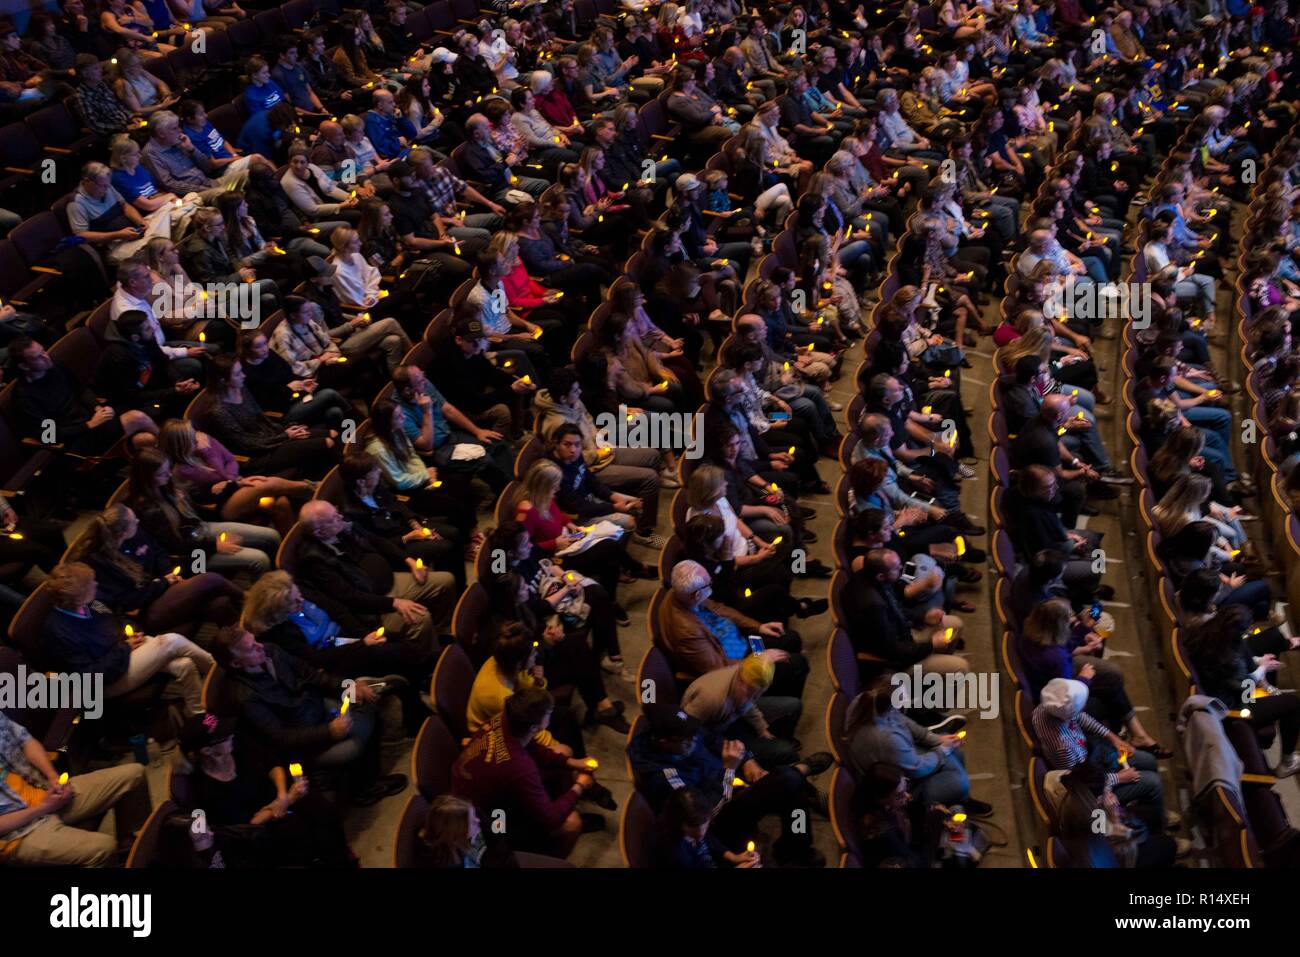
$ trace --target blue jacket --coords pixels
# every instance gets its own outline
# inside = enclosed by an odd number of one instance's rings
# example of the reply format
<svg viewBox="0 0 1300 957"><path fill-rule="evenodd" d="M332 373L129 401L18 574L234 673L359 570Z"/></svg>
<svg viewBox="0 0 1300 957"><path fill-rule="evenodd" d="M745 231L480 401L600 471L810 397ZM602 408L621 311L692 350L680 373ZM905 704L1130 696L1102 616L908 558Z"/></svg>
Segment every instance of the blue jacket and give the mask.
<svg viewBox="0 0 1300 957"><path fill-rule="evenodd" d="M409 143L416 138L418 132L408 118L399 114L387 116L375 110L371 110L366 113L364 118L367 137L381 157L390 159L402 154L405 148L399 140L405 136Z"/></svg>

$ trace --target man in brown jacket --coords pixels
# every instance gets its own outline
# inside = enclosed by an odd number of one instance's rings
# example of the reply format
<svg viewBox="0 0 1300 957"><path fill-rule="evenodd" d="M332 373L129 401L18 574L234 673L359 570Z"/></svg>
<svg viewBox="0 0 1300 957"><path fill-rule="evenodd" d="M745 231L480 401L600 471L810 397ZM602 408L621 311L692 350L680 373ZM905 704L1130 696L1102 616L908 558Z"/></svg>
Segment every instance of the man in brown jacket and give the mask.
<svg viewBox="0 0 1300 957"><path fill-rule="evenodd" d="M799 699L810 667L800 652L801 641L795 633L787 631L781 622L760 623L734 609L711 600L712 580L707 570L697 562L686 560L677 563L673 568L671 594L660 604L658 622L671 666L680 675L694 678L735 663L753 654L758 654L778 667L773 693Z"/></svg>

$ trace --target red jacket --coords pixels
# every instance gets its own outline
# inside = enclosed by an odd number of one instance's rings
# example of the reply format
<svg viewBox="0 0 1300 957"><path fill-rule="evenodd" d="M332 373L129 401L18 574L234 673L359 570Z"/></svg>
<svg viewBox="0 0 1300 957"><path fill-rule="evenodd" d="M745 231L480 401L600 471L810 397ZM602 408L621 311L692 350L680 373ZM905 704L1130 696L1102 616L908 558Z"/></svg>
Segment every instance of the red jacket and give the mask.
<svg viewBox="0 0 1300 957"><path fill-rule="evenodd" d="M558 84L554 83L545 94L535 94L535 105L543 117L554 126L561 128L570 127L579 121L570 101Z"/></svg>

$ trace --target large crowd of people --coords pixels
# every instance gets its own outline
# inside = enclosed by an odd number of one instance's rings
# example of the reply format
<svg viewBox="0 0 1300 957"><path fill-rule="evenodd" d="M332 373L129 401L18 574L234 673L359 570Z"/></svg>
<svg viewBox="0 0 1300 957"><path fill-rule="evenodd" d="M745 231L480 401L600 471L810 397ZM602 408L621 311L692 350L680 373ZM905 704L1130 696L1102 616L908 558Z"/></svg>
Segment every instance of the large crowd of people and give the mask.
<svg viewBox="0 0 1300 957"><path fill-rule="evenodd" d="M748 10L736 0L304 3L67 0L0 26L0 120L47 132L51 110L86 134L75 152L51 141L63 176L48 211L11 189L0 228L23 254L42 215L59 235L40 262L40 306L13 297L0 311L6 365L0 415L27 486L0 511L0 596L13 648L36 669L103 673L109 718L61 776L35 730L0 714L0 862L121 864L149 809L140 760L153 737L175 764L138 866L356 866L346 833L354 812L416 787L394 836L396 859L428 867L556 866L618 809L628 864L669 868L826 866L806 821L833 817L848 865L934 867L972 845L994 807L972 794L961 716L896 698L894 673L968 674L963 633L972 614L994 618L981 571L991 556L1028 738L1052 808L1050 837L1077 866L1167 866L1192 851L1157 768L1175 754L1143 725L1098 629L1108 599L1086 518L1134 483L1178 608L1181 639L1205 712L1279 738L1278 778L1300 771L1300 699L1271 683L1291 638L1271 592L1227 374L1212 358L1235 322L1222 297L1236 255L1235 206L1259 203L1240 281L1252 313L1242 337L1283 497L1300 504L1291 318L1300 301L1293 3L1231 0L1007 0L783 3ZM977 477L968 351L996 349L994 512L962 488ZM824 748L798 738L807 683L828 640L846 641L853 664L832 677L845 706ZM1122 329L1141 475L1128 475L1128 448L1107 447L1100 345ZM589 752L595 735L625 741L633 792L617 800ZM642 661L626 649L631 585L656 581L644 618L652 647ZM1110 310L1122 276L1146 284L1148 311ZM843 515L831 542L811 526L834 497ZM119 837L75 829L112 806ZM830 392L847 375L858 387L847 410ZM414 781L391 770L415 739ZM1091 821L1100 807L1112 823L1099 847Z"/></svg>

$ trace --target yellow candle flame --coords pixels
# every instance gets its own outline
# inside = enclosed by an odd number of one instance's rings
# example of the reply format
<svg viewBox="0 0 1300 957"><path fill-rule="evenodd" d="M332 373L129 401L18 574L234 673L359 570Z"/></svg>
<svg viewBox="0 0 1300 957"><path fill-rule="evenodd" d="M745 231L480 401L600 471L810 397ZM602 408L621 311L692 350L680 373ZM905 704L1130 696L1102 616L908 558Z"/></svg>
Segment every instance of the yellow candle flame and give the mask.
<svg viewBox="0 0 1300 957"><path fill-rule="evenodd" d="M264 496L259 499L258 503L261 508L269 508L273 506L275 501L273 497L268 496Z"/></svg>
<svg viewBox="0 0 1300 957"><path fill-rule="evenodd" d="M125 634L127 638L133 637L135 633L133 626L129 624L125 625Z"/></svg>
<svg viewBox="0 0 1300 957"><path fill-rule="evenodd" d="M746 853L753 853L755 850L755 842L751 840L747 842L746 849Z"/></svg>
<svg viewBox="0 0 1300 957"><path fill-rule="evenodd" d="M772 541L773 546L778 545L783 541L783 536L777 535Z"/></svg>
<svg viewBox="0 0 1300 957"><path fill-rule="evenodd" d="M593 758L586 759L586 767L591 770L595 770L599 767L599 763L597 759Z"/></svg>
<svg viewBox="0 0 1300 957"><path fill-rule="evenodd" d="M69 780L69 774L66 772L64 772L59 775L58 784L62 786L67 784Z"/></svg>
<svg viewBox="0 0 1300 957"><path fill-rule="evenodd" d="M301 777L303 773L302 764L295 762L289 764L289 770L292 777L297 778Z"/></svg>
<svg viewBox="0 0 1300 957"><path fill-rule="evenodd" d="M181 573L181 566L175 566L173 569L171 574L178 577Z"/></svg>
<svg viewBox="0 0 1300 957"><path fill-rule="evenodd" d="M350 700L345 694L342 698L340 709L340 716L346 715L350 707Z"/></svg>

